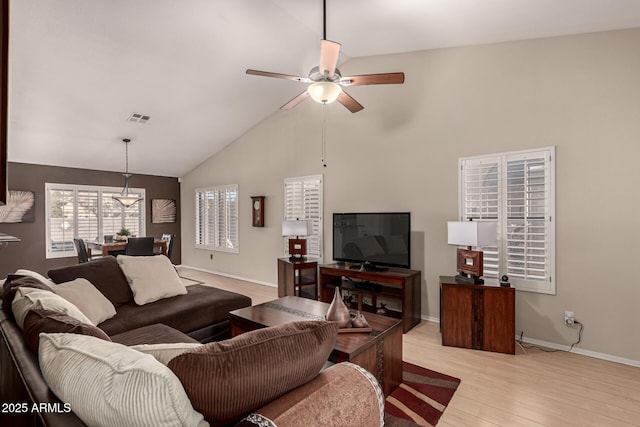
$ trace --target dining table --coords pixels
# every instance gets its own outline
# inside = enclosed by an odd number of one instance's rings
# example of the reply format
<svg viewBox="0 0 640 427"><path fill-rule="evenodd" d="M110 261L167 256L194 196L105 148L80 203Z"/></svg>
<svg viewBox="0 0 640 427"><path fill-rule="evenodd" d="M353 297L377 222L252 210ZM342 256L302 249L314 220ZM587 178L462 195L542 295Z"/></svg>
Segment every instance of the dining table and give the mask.
<svg viewBox="0 0 640 427"><path fill-rule="evenodd" d="M126 250L127 241L114 240L113 242L104 243L106 242L86 241L87 249L89 253L89 257L91 257L91 251L94 250L101 252L103 256L107 256L113 253L124 253ZM160 239L154 239L154 249L160 248L163 255L167 256L167 241Z"/></svg>

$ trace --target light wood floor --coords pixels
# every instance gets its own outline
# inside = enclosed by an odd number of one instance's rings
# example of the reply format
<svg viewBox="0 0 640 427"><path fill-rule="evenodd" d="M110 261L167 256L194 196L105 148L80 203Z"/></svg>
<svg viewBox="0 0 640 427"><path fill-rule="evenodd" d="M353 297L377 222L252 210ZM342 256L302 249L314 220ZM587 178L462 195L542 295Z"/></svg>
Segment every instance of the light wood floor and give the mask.
<svg viewBox="0 0 640 427"><path fill-rule="evenodd" d="M530 349L525 352L518 348L516 356L441 346L439 324L424 321L403 336L403 360L461 379L461 384L438 424L439 427L513 426L590 426L599 427L640 426L640 369L633 367L566 352L547 353L536 349ZM221 288L248 295L257 304L277 298L277 289L191 270L183 269L181 275Z"/></svg>

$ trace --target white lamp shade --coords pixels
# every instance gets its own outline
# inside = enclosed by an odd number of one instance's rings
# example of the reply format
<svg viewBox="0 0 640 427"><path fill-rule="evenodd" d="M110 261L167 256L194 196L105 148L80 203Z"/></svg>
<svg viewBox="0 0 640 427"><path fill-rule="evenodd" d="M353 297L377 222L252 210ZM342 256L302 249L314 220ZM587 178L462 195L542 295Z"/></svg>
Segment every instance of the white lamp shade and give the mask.
<svg viewBox="0 0 640 427"><path fill-rule="evenodd" d="M329 82L318 82L308 85L307 91L313 100L319 103L331 103L335 101L342 91L341 86L335 83Z"/></svg>
<svg viewBox="0 0 640 427"><path fill-rule="evenodd" d="M312 234L312 222L309 220L286 220L282 222L282 236L307 236Z"/></svg>
<svg viewBox="0 0 640 427"><path fill-rule="evenodd" d="M463 246L471 246L478 247L493 246L497 245L497 221L448 221L448 244Z"/></svg>

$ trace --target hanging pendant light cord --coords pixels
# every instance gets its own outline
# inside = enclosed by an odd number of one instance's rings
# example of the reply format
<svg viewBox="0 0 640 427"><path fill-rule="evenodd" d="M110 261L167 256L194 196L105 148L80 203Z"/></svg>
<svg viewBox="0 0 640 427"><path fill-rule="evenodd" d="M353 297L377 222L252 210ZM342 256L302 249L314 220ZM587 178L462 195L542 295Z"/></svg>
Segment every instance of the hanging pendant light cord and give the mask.
<svg viewBox="0 0 640 427"><path fill-rule="evenodd" d="M131 141L128 139L124 139L125 145L125 175L124 173L125 181L125 186L122 193L128 195L129 191L129 185L128 158L128 143Z"/></svg>

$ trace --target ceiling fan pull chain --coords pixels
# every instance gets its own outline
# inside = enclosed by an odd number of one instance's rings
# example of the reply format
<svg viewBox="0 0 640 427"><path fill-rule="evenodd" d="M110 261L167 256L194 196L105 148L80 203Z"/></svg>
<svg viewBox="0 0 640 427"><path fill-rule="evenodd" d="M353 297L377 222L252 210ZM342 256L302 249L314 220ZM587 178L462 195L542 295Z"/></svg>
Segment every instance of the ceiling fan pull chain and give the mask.
<svg viewBox="0 0 640 427"><path fill-rule="evenodd" d="M326 107L326 103L322 103L322 146L321 161L323 165L323 167L326 167L326 113L325 111Z"/></svg>

